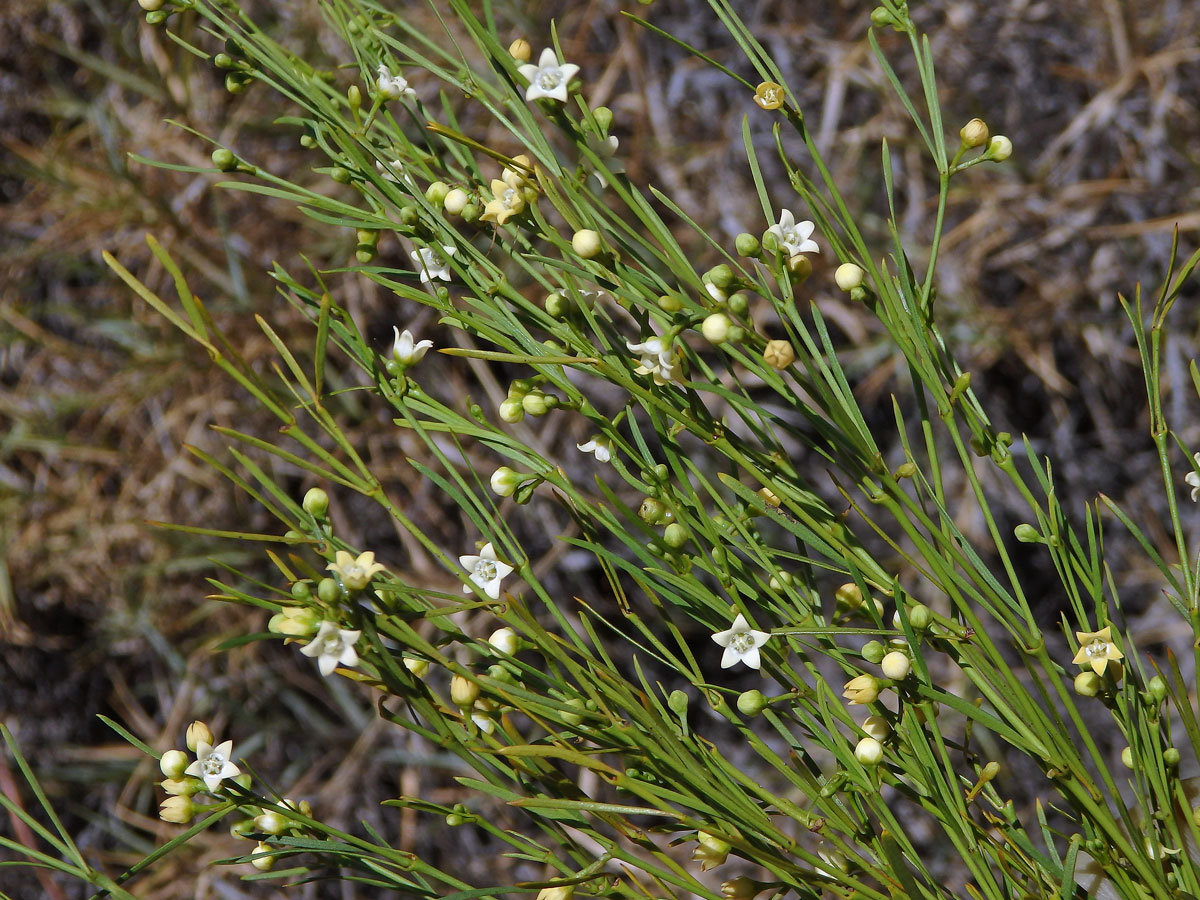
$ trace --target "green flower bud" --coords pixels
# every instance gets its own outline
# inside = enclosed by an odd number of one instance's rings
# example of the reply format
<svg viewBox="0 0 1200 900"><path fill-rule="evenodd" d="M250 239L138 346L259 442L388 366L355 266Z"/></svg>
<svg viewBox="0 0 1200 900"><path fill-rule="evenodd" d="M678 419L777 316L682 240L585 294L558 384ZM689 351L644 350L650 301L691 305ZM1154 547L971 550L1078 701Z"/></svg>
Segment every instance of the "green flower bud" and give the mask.
<svg viewBox="0 0 1200 900"><path fill-rule="evenodd" d="M758 715L769 705L769 701L761 691L755 689L743 692L739 696L737 700L737 708L743 715L750 716Z"/></svg>
<svg viewBox="0 0 1200 900"><path fill-rule="evenodd" d="M756 258L760 256L762 252L762 246L759 240L754 235L747 233L740 233L735 240L735 250L740 256L752 258Z"/></svg>
<svg viewBox="0 0 1200 900"><path fill-rule="evenodd" d="M1127 746L1121 751L1121 763L1127 768L1133 770L1135 762L1131 747Z"/></svg>
<svg viewBox="0 0 1200 900"><path fill-rule="evenodd" d="M722 290L728 290L732 285L734 278L734 274L731 268L726 264L719 264L711 269L703 276L703 280Z"/></svg>
<svg viewBox="0 0 1200 900"><path fill-rule="evenodd" d="M226 148L219 148L210 155L214 166L223 172L235 171L237 167L237 160L233 152Z"/></svg>
<svg viewBox="0 0 1200 900"><path fill-rule="evenodd" d="M558 292L554 292L548 295L544 303L545 310L550 316L556 319L563 319L567 317L571 311L571 301L565 296Z"/></svg>
<svg viewBox="0 0 1200 900"><path fill-rule="evenodd" d="M479 205L475 203L469 203L462 209L461 216L466 223L472 223L479 219L481 212Z"/></svg>
<svg viewBox="0 0 1200 900"><path fill-rule="evenodd" d="M909 608L908 615L909 623L913 630L918 632L923 631L928 628L932 621L932 612L926 605L918 603Z"/></svg>
<svg viewBox="0 0 1200 900"><path fill-rule="evenodd" d="M329 498L326 492L318 487L313 487L307 491L302 501L302 506L305 511L311 514L315 518L320 519L325 517L329 508Z"/></svg>
<svg viewBox="0 0 1200 900"><path fill-rule="evenodd" d="M335 579L328 577L324 577L318 582L317 589L318 598L327 605L335 605L341 600L342 590L340 585Z"/></svg>
<svg viewBox="0 0 1200 900"><path fill-rule="evenodd" d="M1028 523L1022 523L1014 528L1014 535L1019 542L1026 543L1043 543L1042 536L1034 526Z"/></svg>
<svg viewBox="0 0 1200 900"><path fill-rule="evenodd" d="M879 664L887 652L886 648L880 641L872 640L864 644L860 652L865 661L875 664Z"/></svg>
<svg viewBox="0 0 1200 900"><path fill-rule="evenodd" d="M606 106L601 106L593 109L593 115L601 134L607 134L611 126L613 119L613 112Z"/></svg>
<svg viewBox="0 0 1200 900"><path fill-rule="evenodd" d="M330 169L329 174L332 180L340 184L349 184L352 180L352 173L344 167L340 166L335 166Z"/></svg>
<svg viewBox="0 0 1200 900"><path fill-rule="evenodd" d="M686 527L676 522L667 526L664 532L663 538L668 547L675 549L680 549L689 541L690 535Z"/></svg>
<svg viewBox="0 0 1200 900"><path fill-rule="evenodd" d="M802 254L797 254L789 258L786 263L785 267L793 283L797 285L803 283L811 275L812 269L812 264L808 257Z"/></svg>
<svg viewBox="0 0 1200 900"><path fill-rule="evenodd" d="M663 295L658 298L658 305L664 312L673 313L678 312L683 309L683 304L680 298L672 295Z"/></svg>
<svg viewBox="0 0 1200 900"><path fill-rule="evenodd" d="M638 511L638 515L646 524L653 525L663 524L668 511L667 507L662 501L652 497L647 497L642 502Z"/></svg>
<svg viewBox="0 0 1200 900"><path fill-rule="evenodd" d="M668 697L667 704L670 709L678 716L682 718L687 715L689 704L689 699L686 693L681 690L673 690Z"/></svg>
<svg viewBox="0 0 1200 900"><path fill-rule="evenodd" d="M490 479L490 485L493 492L502 497L510 497L527 477L507 466L501 466L495 470Z"/></svg>
<svg viewBox="0 0 1200 900"><path fill-rule="evenodd" d="M441 206L450 190L450 188L445 182L439 181L435 181L428 186L425 195L427 200L435 206Z"/></svg>
<svg viewBox="0 0 1200 900"><path fill-rule="evenodd" d="M500 418L504 421L510 424L516 424L523 420L525 413L522 399L510 398L501 403L498 412Z"/></svg>
<svg viewBox="0 0 1200 900"><path fill-rule="evenodd" d="M411 204L401 208L399 218L401 225L411 228L415 226L419 221L420 213L416 206Z"/></svg>
<svg viewBox="0 0 1200 900"><path fill-rule="evenodd" d="M1078 674L1074 680L1074 688L1076 692L1082 696L1093 697L1097 696L1100 692L1103 686L1103 679L1096 673L1090 669Z"/></svg>
<svg viewBox="0 0 1200 900"><path fill-rule="evenodd" d="M738 292L731 295L728 299L728 306L730 313L743 319L748 313L749 309L749 297L744 293Z"/></svg>
<svg viewBox="0 0 1200 900"><path fill-rule="evenodd" d="M1167 747L1162 754L1162 758L1165 765L1172 768L1178 766L1181 760L1181 755L1179 750L1174 747Z"/></svg>
<svg viewBox="0 0 1200 900"><path fill-rule="evenodd" d="M356 84L352 84L347 90L347 97L348 103L352 110L356 110L360 108L362 104L362 97L361 90Z"/></svg>
<svg viewBox="0 0 1200 900"><path fill-rule="evenodd" d="M838 609L851 612L862 606L864 599L861 589L854 582L842 584L835 592L835 599Z"/></svg>
<svg viewBox="0 0 1200 900"><path fill-rule="evenodd" d="M549 396L540 391L535 390L525 395L522 401L524 412L532 416L537 417L546 415L555 404L551 404Z"/></svg>
<svg viewBox="0 0 1200 900"><path fill-rule="evenodd" d="M155 26L162 24L170 17L170 11L158 9L148 12L145 17L145 20L148 25Z"/></svg>
<svg viewBox="0 0 1200 900"><path fill-rule="evenodd" d="M1152 699L1157 703L1161 703L1167 695L1167 684L1164 678L1160 675L1156 675L1150 679L1147 685L1147 690Z"/></svg>

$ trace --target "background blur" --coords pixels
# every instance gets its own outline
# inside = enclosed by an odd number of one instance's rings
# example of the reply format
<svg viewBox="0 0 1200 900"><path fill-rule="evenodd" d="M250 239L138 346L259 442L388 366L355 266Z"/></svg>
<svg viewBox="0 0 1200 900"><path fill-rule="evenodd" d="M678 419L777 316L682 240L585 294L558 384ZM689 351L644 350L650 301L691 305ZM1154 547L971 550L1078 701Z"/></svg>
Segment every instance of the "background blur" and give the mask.
<svg viewBox="0 0 1200 900"><path fill-rule="evenodd" d="M219 177L164 172L130 161L128 153L205 167L212 147L166 119L207 134L263 167L297 178L318 163L275 118L290 113L262 85L237 98L225 93L222 75L146 25L134 0L9 0L0 11L0 539L0 708L91 861L114 874L176 830L156 820L155 771L96 719L106 713L155 747L177 746L187 721L204 717L292 796L309 798L322 818L351 825L363 817L405 847L436 857L450 847L467 879L495 863L464 829L448 841L377 801L401 793L456 790L434 759L375 721L369 698L273 641L215 655L219 640L265 628L265 615L206 600L221 563L266 574L254 549L150 527L148 520L247 530L278 528L186 448L226 456L214 423L263 432L276 428L194 348L112 277L99 256L104 248L166 298L174 295L142 239L150 231L170 250L237 347L265 370L274 354L252 319L262 313L283 336L310 334L264 274L276 259L291 271L353 263L354 234L311 222L277 201L214 189ZM1165 550L1163 502L1131 331L1115 295L1157 288L1178 225L1181 257L1194 250L1200 228L1200 7L1188 0L1018 0L1010 3L937 0L913 3L914 15L930 31L948 129L979 115L1016 147L1007 164L980 166L958 181L940 263L938 319L994 420L1054 458L1062 503L1074 516L1101 491L1117 499ZM660 0L651 6L597 0L584 4L526 3L508 11L513 34L546 45L551 19L593 105L609 104L629 177L661 188L720 240L764 228L741 145L741 118L748 116L780 207L793 197L770 154L772 115L756 109L743 90L618 14L628 8L746 75L750 71L701 2ZM835 175L884 253L879 140L891 143L903 231L916 247L932 229L931 169L872 57L865 35L871 4L846 0L761 0L738 8L786 73ZM847 347L843 363L887 435L896 358L866 314L837 296L814 295ZM203 865L245 848L216 831L134 885L143 897L270 897L276 888L241 884L238 872ZM408 515L446 531L425 485L413 483L386 415L346 402L345 420L383 478L409 492ZM1200 446L1200 419L1187 372L1200 327L1195 283L1184 290L1167 350L1169 420L1191 446ZM312 0L257 0L247 3L294 51L345 60ZM364 279L335 275L330 285L383 348L395 323L436 338L432 318L405 309ZM1126 607L1152 643L1159 582L1116 527L1107 541ZM394 571L403 549L390 523L338 496L333 519L348 541L377 550ZM79 897L83 889L0 868L0 890L14 896ZM1055 622L1054 577L1029 558L1029 585L1046 585L1046 625ZM553 523L530 522L528 540L556 559ZM913 84L906 49L887 31L879 36L901 74ZM371 896L348 886L312 885L288 896ZM0 790L15 797L21 778L0 755ZM278 479L299 497L311 482L277 466ZM541 439L565 445L586 438L547 425ZM206 39L185 16L170 27L202 45ZM462 368L461 392L490 393ZM445 579L409 558L416 577Z"/></svg>

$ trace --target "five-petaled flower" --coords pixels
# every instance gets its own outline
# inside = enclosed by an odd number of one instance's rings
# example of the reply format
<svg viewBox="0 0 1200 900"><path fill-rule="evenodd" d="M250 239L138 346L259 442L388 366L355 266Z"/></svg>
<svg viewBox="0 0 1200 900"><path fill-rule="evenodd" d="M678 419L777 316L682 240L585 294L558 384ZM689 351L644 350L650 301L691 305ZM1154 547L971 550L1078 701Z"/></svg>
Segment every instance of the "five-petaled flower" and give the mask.
<svg viewBox="0 0 1200 900"><path fill-rule="evenodd" d="M1185 476L1185 481L1191 488L1191 498L1193 502L1197 501L1200 497L1200 477L1195 470L1188 472ZM1200 467L1200 452L1193 455L1194 464Z"/></svg>
<svg viewBox="0 0 1200 900"><path fill-rule="evenodd" d="M678 357L670 346L664 344L661 338L653 337L642 343L627 342L628 349L639 355L639 364L635 370L636 374L651 374L656 384L665 384L669 381L682 381L682 369Z"/></svg>
<svg viewBox="0 0 1200 900"><path fill-rule="evenodd" d="M356 591L365 589L375 574L385 570L384 566L375 562L373 552L369 551L362 553L356 558L348 552L343 550L337 550L335 557L335 562L328 564L326 568L337 575L345 588Z"/></svg>
<svg viewBox="0 0 1200 900"><path fill-rule="evenodd" d="M797 222L790 210L782 209L778 223L769 227L767 231L778 239L779 246L786 257L790 257L807 252L820 253L819 247L816 242L810 239L815 227L812 222L806 220Z"/></svg>
<svg viewBox="0 0 1200 900"><path fill-rule="evenodd" d="M498 599L502 579L514 571L513 567L497 559L492 542L488 542L481 549L479 555L460 555L460 564L467 570L470 581L493 600ZM463 585L463 593L470 593L472 589L471 584Z"/></svg>
<svg viewBox="0 0 1200 900"><path fill-rule="evenodd" d="M1124 658L1124 654L1112 641L1111 626L1106 626L1096 632L1075 632L1080 648L1072 661L1077 664L1090 666L1095 673L1103 676L1110 662L1115 662Z"/></svg>
<svg viewBox="0 0 1200 900"><path fill-rule="evenodd" d="M592 453L598 461L606 463L611 460L613 443L611 439L603 436L596 436L581 444L577 444L577 449L585 453Z"/></svg>
<svg viewBox="0 0 1200 900"><path fill-rule="evenodd" d="M757 86L754 97L755 103L765 110L774 110L779 108L783 105L785 98L785 92L782 86L775 82L765 81Z"/></svg>
<svg viewBox="0 0 1200 900"><path fill-rule="evenodd" d="M405 95L414 96L415 92L408 84L407 80L399 75L393 75L385 64L381 63L378 68L378 74L377 83L380 96L384 99L390 100L399 99Z"/></svg>
<svg viewBox="0 0 1200 900"><path fill-rule="evenodd" d="M300 652L305 655L316 659L322 676L329 676L338 665L353 667L358 665L359 658L354 646L361 635L361 630L340 629L337 622L323 621L314 637Z"/></svg>
<svg viewBox="0 0 1200 900"><path fill-rule="evenodd" d="M208 791L215 791L223 779L240 775L240 769L231 762L232 752L232 741L228 740L214 747L206 741L200 741L196 747L196 759L185 769L185 774L202 779Z"/></svg>
<svg viewBox="0 0 1200 900"><path fill-rule="evenodd" d="M566 102L569 82L579 70L579 66L568 63L559 63L556 52L551 48L546 48L542 52L536 65L529 63L519 66L519 72L529 83L525 100L530 101L540 98L548 98Z"/></svg>
<svg viewBox="0 0 1200 900"><path fill-rule="evenodd" d="M398 326L394 326L394 342L392 350L392 358L401 368L406 368L419 362L433 345L432 341L426 339L416 343L412 334L408 329L400 331Z"/></svg>
<svg viewBox="0 0 1200 900"><path fill-rule="evenodd" d="M457 251L456 247L443 245L440 252L427 247L411 252L410 255L420 272L420 282L429 283L435 278L447 281L451 280L452 276L449 260Z"/></svg>
<svg viewBox="0 0 1200 900"><path fill-rule="evenodd" d="M525 209L526 203L520 189L510 185L502 179L492 179L490 187L494 198L486 204L484 212L480 217L483 221L491 221L499 225L504 225L508 219L519 214Z"/></svg>
<svg viewBox="0 0 1200 900"><path fill-rule="evenodd" d="M771 637L770 633L753 630L743 614L739 613L729 629L712 635L713 641L724 648L721 664L721 668L729 668L740 662L754 669L759 669L761 665L760 647Z"/></svg>

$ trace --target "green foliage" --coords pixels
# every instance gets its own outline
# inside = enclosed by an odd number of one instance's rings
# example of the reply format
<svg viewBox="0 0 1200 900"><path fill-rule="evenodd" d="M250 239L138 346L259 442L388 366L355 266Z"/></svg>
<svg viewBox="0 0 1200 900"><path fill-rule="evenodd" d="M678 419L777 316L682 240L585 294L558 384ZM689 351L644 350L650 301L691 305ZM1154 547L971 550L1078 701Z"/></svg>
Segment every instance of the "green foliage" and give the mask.
<svg viewBox="0 0 1200 900"><path fill-rule="evenodd" d="M174 278L179 298L165 301L109 256L114 272L280 420L271 440L225 428L238 467L204 456L280 521L280 535L195 530L284 545L277 584L217 583L222 597L272 612L272 638L336 642L340 674L379 694L378 714L462 761L461 785L524 813L523 829L504 828L467 808L407 796L385 802L482 831L547 872L540 882L478 887L371 834L338 831L261 784L222 783L210 814L254 820L240 832L265 844L230 863L280 858L287 866L251 877L303 881L324 864L389 891L455 900L556 888L612 897L722 896L950 897L965 893L986 898L1093 895L1165 898L1200 893L1194 782L1178 774L1200 744L1191 686L1171 656L1158 679L1120 615L1119 581L1104 562L1103 512L1111 510L1166 579L1178 626L1195 634L1198 585L1175 499L1171 431L1162 402L1161 345L1168 312L1200 254L1169 273L1147 324L1139 297L1127 306L1141 353L1178 559L1167 560L1129 517L1103 496L1078 526L1056 500L1050 461L994 427L936 321L936 262L951 181L988 151L946 144L929 43L902 5L886 0L872 21L907 38L923 91L910 100L873 30L870 43L938 172L937 227L930 248L904 248L896 222L888 145L881 147L892 246L872 248L790 99L769 114L755 107L753 82L687 48L746 86L745 148L768 226L787 208L807 210L823 253L866 273L849 295L878 315L910 380L893 404L903 459L886 461L806 280L833 282L787 249L783 227L710 249L717 266L701 273L675 235L703 229L664 193L634 184L606 151L610 116L587 105L589 72L575 76L565 100L526 98L528 79L501 40L496 10L455 0L440 39L370 0L329 0L321 5L346 57L317 63L294 56L232 2L189 0L208 30L230 90L275 90L322 179L268 172L220 147L214 169L243 176L221 186L290 201L321 224L358 231L356 272L413 305L431 306L461 343L425 357L379 352L323 282L335 273L273 273L282 294L313 320L312 346L294 347L259 320L281 363L269 377L249 366L223 335L167 250L149 238L152 252ZM389 493L343 430L325 367L335 353L362 370L363 403L423 442L427 455L409 462L469 524L483 549L440 546ZM268 453L319 478L335 508L341 491L371 498L467 591L445 592L376 571L371 549L346 546L320 504L298 502L254 460ZM576 530L561 540L592 557L605 582L565 597L549 590L511 521L551 503L568 512ZM1011 555L1017 540L1037 546L1056 570L1064 596L1061 634L1046 635ZM512 382L495 414L438 390L438 368L463 357ZM612 460L566 466L518 422L579 418ZM762 881L728 879L719 892L685 852L702 834L755 866ZM758 77L794 96L768 54L723 0L709 4ZM768 115L790 187L766 184L750 135L749 115ZM1007 479L1028 502L1027 523L1011 538L987 501L996 479ZM770 678L757 695L722 667L710 637ZM487 610L517 641L468 633L456 613ZM1095 722L1130 746L1132 775L1114 769ZM1036 781L1032 811L1010 801L1008 771ZM413 247L411 267L375 252L379 232ZM381 92L379 66L406 77L419 93ZM495 456L498 480L463 463L469 447ZM488 141L459 127L468 107L493 122ZM982 524L982 545L964 532L962 503ZM287 821L277 834L254 824L267 810ZM794 360L765 352L769 341L788 341ZM716 313L725 316L716 340L700 326ZM76 851L62 844L80 878L92 878ZM891 667L884 648L912 661ZM696 859L718 865L710 846Z"/></svg>

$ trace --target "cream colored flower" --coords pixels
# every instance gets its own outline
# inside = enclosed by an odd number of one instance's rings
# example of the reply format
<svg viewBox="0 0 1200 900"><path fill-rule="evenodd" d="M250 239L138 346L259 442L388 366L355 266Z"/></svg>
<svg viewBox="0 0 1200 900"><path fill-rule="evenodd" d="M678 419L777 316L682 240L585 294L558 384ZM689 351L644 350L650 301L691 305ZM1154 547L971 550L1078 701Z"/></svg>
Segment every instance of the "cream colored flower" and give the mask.
<svg viewBox="0 0 1200 900"><path fill-rule="evenodd" d="M1191 488L1191 498L1193 502L1197 501L1200 497L1200 477L1195 470L1188 472L1185 476L1185 481ZM1196 466L1200 466L1200 453L1193 454L1193 459Z"/></svg>
<svg viewBox="0 0 1200 900"><path fill-rule="evenodd" d="M662 339L658 337L654 337L640 343L626 342L629 350L639 355L639 364L634 371L638 374L651 374L656 384L663 384L682 381L682 369L678 356L669 345L664 346Z"/></svg>
<svg viewBox="0 0 1200 900"><path fill-rule="evenodd" d="M782 209L778 223L769 227L768 232L776 236L780 248L786 257L793 257L808 252L820 253L820 249L816 242L810 239L815 227L811 221L804 221L796 222L794 217L790 210Z"/></svg>
<svg viewBox="0 0 1200 900"><path fill-rule="evenodd" d="M380 97L389 100L399 99L404 96L415 96L415 92L408 84L407 80L399 75L393 75L385 64L379 64L377 83Z"/></svg>
<svg viewBox="0 0 1200 900"><path fill-rule="evenodd" d="M328 564L326 568L336 574L345 588L349 590L364 590L376 573L386 570L384 566L374 561L374 553L369 551L362 553L356 558L346 551L338 550L335 556L335 562Z"/></svg>
<svg viewBox="0 0 1200 900"><path fill-rule="evenodd" d="M1111 635L1111 626L1107 626L1096 632L1075 632L1080 647L1072 661L1077 664L1090 666L1097 675L1104 675L1110 661L1119 661L1125 656L1113 641Z"/></svg>
<svg viewBox="0 0 1200 900"><path fill-rule="evenodd" d="M485 221L491 221L498 225L504 225L508 220L524 211L526 203L521 191L517 188L511 186L501 179L493 179L490 186L494 198L486 204L484 212L480 218Z"/></svg>
<svg viewBox="0 0 1200 900"><path fill-rule="evenodd" d="M233 777L240 774L240 769L231 762L232 752L232 742L228 740L214 747L207 742L201 741L196 748L197 759L185 769L185 774L202 779L208 791L215 791L223 779Z"/></svg>

